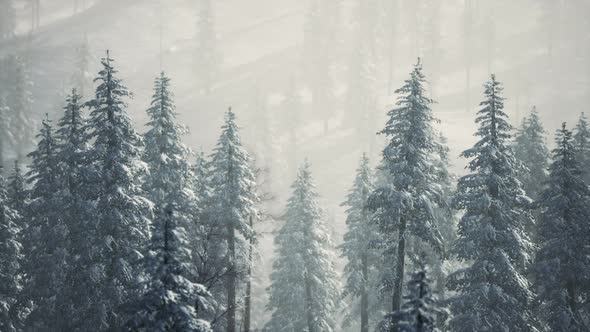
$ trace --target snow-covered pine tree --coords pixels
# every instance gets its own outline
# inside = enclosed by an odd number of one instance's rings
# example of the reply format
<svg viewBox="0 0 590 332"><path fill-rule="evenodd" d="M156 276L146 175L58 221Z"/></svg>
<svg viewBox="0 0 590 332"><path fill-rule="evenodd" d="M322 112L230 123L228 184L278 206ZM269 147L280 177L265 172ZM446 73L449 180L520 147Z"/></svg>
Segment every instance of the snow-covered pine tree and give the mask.
<svg viewBox="0 0 590 332"><path fill-rule="evenodd" d="M449 155L449 149L447 145L447 140L442 133L438 133L437 136L438 147L433 164L436 182L442 195L439 204L433 207L436 225L442 237L444 243L448 244L452 243L456 240L457 226L458 219L456 213L449 204L455 191L455 186L456 180L453 174L449 170L450 166ZM421 264L425 264L429 266L430 276L433 281L433 293L441 300L445 299L446 295L446 280L449 270L451 270L449 257L446 252L442 257L430 246L418 241L413 241L412 245L409 249L411 255L410 259L413 264L414 268L419 269Z"/></svg>
<svg viewBox="0 0 590 332"><path fill-rule="evenodd" d="M197 155L196 161L192 168L193 177L192 182L192 187L198 203L196 213L189 230L190 249L192 253L192 262L191 281L202 285L212 293L213 298L217 300L210 303L213 310L208 312L197 307L199 317L218 322L216 325L220 328L225 312L223 301L218 301L224 297L223 282L225 275L225 267L223 254L225 237L214 217L213 196L211 184L211 164L202 150Z"/></svg>
<svg viewBox="0 0 590 332"><path fill-rule="evenodd" d="M547 176L546 170L548 166L549 154L545 141L545 132L535 106L533 107L529 116L523 120L522 128L516 133L514 148L514 155L527 169L522 171L519 175L519 180L521 181L526 192L529 197L536 199L541 192Z"/></svg>
<svg viewBox="0 0 590 332"><path fill-rule="evenodd" d="M147 279L145 292L135 305L137 312L128 324L133 330L148 331L208 331L210 325L206 322L198 319L195 304L199 302L201 309L208 309L207 297L208 293L203 286L190 281L192 253L190 249L188 232L196 212L196 197L192 189L192 173L188 158L191 152L181 141L181 136L187 131L184 127L177 124L173 95L170 89L170 80L163 72L154 82L154 93L151 104L147 111L150 120L147 125L149 129L144 136L146 145L143 159L151 171L144 181L144 189L147 196L154 204L154 214L153 231L149 254L146 260Z"/></svg>
<svg viewBox="0 0 590 332"><path fill-rule="evenodd" d="M404 297L406 301L400 310L392 315L391 319L397 326L397 331L402 332L435 332L442 331L436 327L442 324L437 324L437 319L446 319L447 314L438 301L433 295L431 288L431 280L427 275L427 271L422 261L419 266L418 270L412 274L412 278L407 282L407 293Z"/></svg>
<svg viewBox="0 0 590 332"><path fill-rule="evenodd" d="M188 240L186 228L173 210L173 204L155 215L152 238L146 262L147 279L145 283L146 291L138 301L133 306L135 313L127 325L131 331L185 331L202 332L211 331L209 323L197 317L197 302L198 308L207 309L209 293L202 285L193 283L184 276L188 274L190 267L190 252L187 248Z"/></svg>
<svg viewBox="0 0 590 332"><path fill-rule="evenodd" d="M119 329L128 319L123 306L124 302L133 300L137 293L143 253L148 239L149 212L152 203L142 195L141 177L146 171L145 163L141 161L142 137L135 131L126 111L127 105L124 99L130 95L113 66L108 50L106 56L101 61L103 67L95 80L98 84L94 98L85 104L92 109L88 121L90 129L88 136L94 143L88 154L88 161L96 170L95 192L96 208L92 221L93 229L92 244L95 249L91 270L94 274L93 287L97 288L100 295L95 301L93 315L87 318L93 322L96 330Z"/></svg>
<svg viewBox="0 0 590 332"><path fill-rule="evenodd" d="M59 173L55 138L51 121L47 118L42 123L42 128L37 136L38 140L37 148L27 156L31 159L30 170L27 174L27 182L31 184L30 201L23 215L28 223L24 233L23 241L25 257L23 265L24 285L20 298L22 303L33 303L32 310L25 320L25 330L61 330L66 319L55 310L59 304L55 302L60 297L64 287L67 252L65 246L68 231L63 221L61 202L58 195L59 191L58 174Z"/></svg>
<svg viewBox="0 0 590 332"><path fill-rule="evenodd" d="M581 113L578 122L574 131L574 135L575 145L577 153L577 159L582 167L583 171L584 171L582 176L586 184L590 185L590 126L588 122L587 118L584 113Z"/></svg>
<svg viewBox="0 0 590 332"><path fill-rule="evenodd" d="M360 317L360 332L368 332L371 325L371 318L376 318L374 309L379 300L377 290L379 257L380 253L375 246L375 242L380 242L381 238L376 225L372 222L370 213L366 208L368 198L374 188L372 173L367 155L363 154L360 164L356 172L356 178L346 200L342 205L347 207L347 230L344 236L344 241L340 248L343 257L347 258L347 263L344 269L346 280L342 296L346 298L350 304L344 324L349 326Z"/></svg>
<svg viewBox="0 0 590 332"><path fill-rule="evenodd" d="M221 54L217 47L217 36L216 36L213 1L209 0L199 0L197 4L197 17L195 61L196 75L199 87L204 93L209 94L213 88L213 85L219 70Z"/></svg>
<svg viewBox="0 0 590 332"><path fill-rule="evenodd" d="M8 61L9 70L8 77L12 82L8 89L7 100L7 104L11 111L11 116L10 120L12 137L14 138L14 149L18 160L22 162L29 148L33 142L34 123L32 119L32 106L33 102L31 90L32 81L30 81L26 63L19 56L11 56Z"/></svg>
<svg viewBox="0 0 590 332"><path fill-rule="evenodd" d="M0 295L0 330L10 332L16 331L18 324L15 306L21 286L21 276L22 246L20 240L20 236L21 228L19 224L20 218L17 212L10 207L7 189L5 180L2 174L2 170L0 167Z"/></svg>
<svg viewBox="0 0 590 332"><path fill-rule="evenodd" d="M536 254L534 269L534 288L537 292L538 315L551 331L586 331L588 327L584 325L583 317L580 313L581 307L581 299L589 297L588 284L588 273L590 266L587 258L590 254L587 244L590 237L590 189L582 179L583 172L572 135L564 123L561 129L557 131L556 138L557 147L553 151L553 161L550 167L550 173L546 188L542 193L537 203L541 211L539 225L539 249Z"/></svg>
<svg viewBox="0 0 590 332"><path fill-rule="evenodd" d="M150 120L147 124L149 130L144 134L145 148L143 159L150 171L146 177L143 186L147 196L154 205L154 213L160 220L164 219L165 210L170 206L175 211L174 216L179 220L174 220L174 223L186 228L194 216L196 205L196 197L192 187L192 173L191 166L188 160L191 152L182 142L182 137L188 130L176 122L176 113L173 98L173 94L170 90L170 80L163 71L155 81L151 105L147 111Z"/></svg>
<svg viewBox="0 0 590 332"><path fill-rule="evenodd" d="M533 295L529 289L529 284L523 273L530 261L532 246L524 229L527 217L526 208L530 202L517 179L519 164L513 155L509 140L511 127L503 110L504 102L501 85L493 74L484 87L485 100L479 104L483 107L478 113L476 120L479 128L475 135L481 138L473 147L463 152L462 157L472 158L467 167L471 173L459 179L457 191L452 204L457 209L465 212L458 225L458 238L453 247L453 252L460 261L468 263L468 267L454 272L449 278L448 284L450 289L459 293L451 302L453 317L450 323L451 330L460 332L481 330L500 331L528 331L535 330L529 305Z"/></svg>
<svg viewBox="0 0 590 332"><path fill-rule="evenodd" d="M419 58L417 63L403 86L395 92L399 94L396 108L388 112L389 118L384 129L379 133L386 136L389 141L383 152L382 170L389 180L382 184L372 193L369 202L369 208L377 213L375 219L385 239L386 251L391 252L391 247L396 246L395 281L393 286L392 307L393 311L399 311L401 304L406 255L407 239L411 236L424 242L430 246L439 254L443 252L442 238L436 224L433 209L434 204L440 202L442 195L438 182L438 173L434 167L434 155L440 151L432 127L435 121L430 106L434 101L425 96L425 78L422 72L422 65Z"/></svg>
<svg viewBox="0 0 590 332"><path fill-rule="evenodd" d="M217 144L211 157L211 165L212 209L209 216L223 236L222 242L225 247L223 261L225 269L224 276L226 304L226 332L236 332L237 295L243 276L251 262L248 261L248 244L251 238L256 236L255 231L249 226L249 217L257 215L256 205L259 199L256 193L256 179L251 167L251 160L247 151L243 148L235 119L235 115L230 108L225 115L225 121Z"/></svg>
<svg viewBox="0 0 590 332"><path fill-rule="evenodd" d="M87 240L94 237L93 228L94 205L90 198L95 195L92 191L92 179L95 174L93 166L86 161L90 147L88 140L88 128L86 120L82 113L81 95L74 89L66 98L66 103L56 131L57 146L59 193L61 217L68 231L65 245L67 249L67 260L65 282L67 286L56 301L58 305L56 309L64 317L69 317L62 326L63 330L74 331L87 331L95 328L95 322L88 318L94 314L93 300L99 297L96 287L87 287L93 284L94 280L93 262L95 249L92 241Z"/></svg>
<svg viewBox="0 0 590 332"><path fill-rule="evenodd" d="M318 197L311 174L310 165L306 160L298 173L297 177L292 186L293 193L288 201L284 217L285 221L275 239L277 257L273 265L273 271L271 275L270 297L268 307L272 314L271 318L265 327L270 331L288 331L292 332L301 331L316 332L323 331L327 332L335 330L335 315L337 308L339 295L338 291L339 287L338 276L334 267L334 255L331 250L331 239L322 219L322 212L318 204Z"/></svg>
<svg viewBox="0 0 590 332"><path fill-rule="evenodd" d="M16 19L16 14L15 9L13 4L13 0L0 0L0 40L7 39L13 37L15 33Z"/></svg>

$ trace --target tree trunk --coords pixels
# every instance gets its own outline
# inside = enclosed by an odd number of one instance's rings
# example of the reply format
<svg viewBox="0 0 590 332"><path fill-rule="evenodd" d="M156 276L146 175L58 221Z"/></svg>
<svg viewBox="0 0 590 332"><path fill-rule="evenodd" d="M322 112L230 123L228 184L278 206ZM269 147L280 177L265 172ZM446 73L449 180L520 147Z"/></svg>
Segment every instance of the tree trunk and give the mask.
<svg viewBox="0 0 590 332"><path fill-rule="evenodd" d="M394 286L392 302L392 312L399 311L401 307L401 303L403 284L405 269L405 241L406 221L401 218L400 223L401 223L399 233L398 251L397 255L396 278ZM397 332L397 326L392 323L390 331L393 332Z"/></svg>
<svg viewBox="0 0 590 332"><path fill-rule="evenodd" d="M228 274L226 280L227 304L227 325L226 332L236 332L236 282L235 259L235 231L232 224L227 225L228 237L227 239L228 243Z"/></svg>
<svg viewBox="0 0 590 332"><path fill-rule="evenodd" d="M252 265L253 248L254 244L252 238L249 243L248 264L247 276L246 287L245 304L244 319L244 325L243 332L250 332L251 318L251 293ZM253 217L250 215L249 222L251 229L253 229Z"/></svg>
<svg viewBox="0 0 590 332"><path fill-rule="evenodd" d="M306 312L308 328L308 332L315 332L315 327L313 314L312 307L312 289L311 280L309 277L307 272L305 272L305 296Z"/></svg>
<svg viewBox="0 0 590 332"><path fill-rule="evenodd" d="M361 258L362 270L363 281L361 285L361 332L369 332L369 322L368 301L368 294L366 285L368 280L368 266L367 255L368 254L364 253Z"/></svg>

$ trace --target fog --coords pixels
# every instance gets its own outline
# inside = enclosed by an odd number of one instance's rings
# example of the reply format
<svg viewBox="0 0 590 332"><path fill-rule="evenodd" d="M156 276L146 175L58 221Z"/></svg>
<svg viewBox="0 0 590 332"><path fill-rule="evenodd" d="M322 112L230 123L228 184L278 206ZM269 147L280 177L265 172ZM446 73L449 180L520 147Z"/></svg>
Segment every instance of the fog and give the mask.
<svg viewBox="0 0 590 332"><path fill-rule="evenodd" d="M272 234L281 223L276 217L281 214L298 166L305 158L309 159L334 242L339 244L345 231L343 202L363 152L368 153L373 167L379 162L385 139L376 133L381 130L396 99L395 91L407 79L418 58L423 63L435 117L441 121L436 126L447 137L453 173L462 176L467 161L458 156L475 142L475 116L483 96L483 84L493 72L505 86L506 110L515 128L535 105L547 130L547 142L552 146L554 132L564 120L573 126L590 101L590 2L585 0L159 0L39 0L38 19L30 0L15 0L16 26L14 37L0 39L0 59L15 54L27 59L32 85L33 112L38 128L45 114L56 120L61 114L65 96L71 91L78 68L80 47L87 43L89 58L84 98L93 97L92 79L99 70L100 61L108 49L121 78L133 94L128 110L139 131L143 132L155 77L164 70L171 79L179 121L191 130L183 139L192 150L210 153L217 140L225 111L230 107L236 114L244 144L264 172L264 191L270 194L264 208L269 217L256 226L263 235L258 251L260 263L255 270L254 327L262 327L270 315L264 308L273 251Z"/></svg>

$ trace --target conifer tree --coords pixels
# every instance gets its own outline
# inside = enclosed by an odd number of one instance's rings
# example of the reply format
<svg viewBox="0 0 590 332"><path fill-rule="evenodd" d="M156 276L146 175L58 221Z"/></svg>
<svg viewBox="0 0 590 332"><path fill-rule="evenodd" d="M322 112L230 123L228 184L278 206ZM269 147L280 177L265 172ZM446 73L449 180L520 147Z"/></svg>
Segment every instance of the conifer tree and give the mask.
<svg viewBox="0 0 590 332"><path fill-rule="evenodd" d="M168 206L172 206L175 211L174 215L179 219L174 222L186 228L196 209L196 198L191 182L193 175L188 159L191 151L180 141L182 137L188 130L176 122L176 113L172 93L170 89L170 80L163 71L155 81L152 101L147 113L150 119L147 125L149 129L144 135L145 147L143 159L151 172L145 177L144 188L147 197L154 203L154 214L161 220L165 219L163 214Z"/></svg>
<svg viewBox="0 0 590 332"><path fill-rule="evenodd" d="M362 332L369 332L370 318L375 318L374 309L379 297L375 292L378 273L379 252L375 247L375 243L381 240L377 227L372 221L370 214L366 207L369 196L374 189L372 172L369 165L369 158L363 153L353 186L349 192L347 199L342 205L347 207L347 230L344 236L344 242L340 247L343 257L347 257L347 263L344 269L346 280L342 296L349 299L350 307L345 322L348 325L360 317L360 328Z"/></svg>
<svg viewBox="0 0 590 332"><path fill-rule="evenodd" d="M322 219L322 212L317 202L318 198L313 180L311 176L310 164L306 161L300 169L292 187L293 192L288 201L284 217L285 221L275 239L277 257L273 265L273 271L271 275L270 297L268 307L272 312L272 316L266 327L269 331L305 331L314 332L335 330L335 313L337 306L339 284L334 266L334 256L331 251L331 239Z"/></svg>
<svg viewBox="0 0 590 332"><path fill-rule="evenodd" d="M31 159L30 170L27 174L27 182L31 184L30 201L24 214L28 224L24 234L24 250L26 257L23 270L25 277L24 290L21 295L23 303L33 303L33 310L26 318L25 329L36 330L61 330L66 317L61 317L55 309L60 305L55 301L61 298L61 294L64 288L66 260L67 256L65 245L68 230L63 221L61 203L58 195L59 191L58 175L59 171L54 131L50 119L44 119L41 130L37 136L38 140L37 148L27 156Z"/></svg>
<svg viewBox="0 0 590 332"><path fill-rule="evenodd" d="M209 216L223 236L222 242L225 247L223 262L225 270L224 276L226 304L226 331L231 332L236 331L237 297L240 284L249 264L247 251L249 240L256 236L255 232L249 224L249 217L257 215L256 204L258 200L255 177L251 167L251 160L248 153L242 146L235 120L235 115L230 108L225 115L225 122L222 128L222 132L211 158L212 211Z"/></svg>
<svg viewBox="0 0 590 332"><path fill-rule="evenodd" d="M392 321L396 323L399 332L436 332L441 331L438 327L437 320L442 320L446 319L447 313L440 305L439 301L435 298L431 289L431 281L427 274L427 272L423 262L421 262L418 270L412 274L411 278L407 284L407 294L404 296L405 302L400 310L391 317Z"/></svg>
<svg viewBox="0 0 590 332"><path fill-rule="evenodd" d="M216 301L210 301L210 311L202 310L197 303L196 308L200 317L212 322L217 322L216 326L221 326L225 312L223 304L224 292L225 264L223 255L225 236L215 218L215 209L213 205L213 190L211 184L211 164L206 155L202 151L197 154L196 160L192 168L193 178L191 182L198 203L195 216L189 229L190 249L192 253L192 264L191 281L203 285L212 295Z"/></svg>
<svg viewBox="0 0 590 332"><path fill-rule="evenodd" d="M99 296L95 287L87 287L93 284L94 280L93 262L95 249L88 239L94 237L93 226L94 207L92 199L95 194L92 190L93 185L94 171L93 165L86 162L89 150L87 118L83 115L81 100L82 96L74 89L66 99L66 103L56 131L57 145L59 195L61 217L68 231L65 245L67 249L67 261L65 281L66 287L58 300L60 314L68 318L62 327L64 330L77 331L90 330L96 328L93 321L87 318L94 314L93 301Z"/></svg>
<svg viewBox="0 0 590 332"><path fill-rule="evenodd" d="M422 72L422 65L419 60L409 78L401 88L395 91L400 95L397 102L397 107L389 112L386 127L379 133L386 136L389 141L383 152L382 170L389 180L374 191L369 200L369 207L377 213L376 220L386 241L386 252L396 251L395 282L393 286L392 307L393 311L399 310L401 305L403 283L405 272L407 239L411 236L422 241L430 246L439 254L443 251L442 239L435 220L433 206L441 200L442 195L437 180L438 175L434 166L434 155L440 150L432 128L434 121L430 105L433 101L425 96L425 78Z"/></svg>
<svg viewBox="0 0 590 332"><path fill-rule="evenodd" d="M524 230L524 226L529 216L526 212L529 200L517 179L519 164L514 157L509 141L511 127L503 110L504 102L501 83L492 75L490 80L484 86L485 100L481 102L482 109L478 113L476 120L479 128L475 135L481 138L473 147L463 152L462 157L471 158L467 168L471 173L459 179L457 193L453 200L453 207L465 212L459 223L458 238L453 247L453 252L460 261L468 263L468 267L459 270L450 275L448 283L450 290L458 292L458 296L450 303L454 315L449 326L454 331L496 330L525 331L535 330L532 324L533 320L529 306L532 296L527 280L523 274L529 262L532 246Z"/></svg>
<svg viewBox="0 0 590 332"><path fill-rule="evenodd" d="M579 118L578 122L574 131L574 135L575 145L577 153L577 159L582 166L584 172L582 176L586 184L590 185L590 127L587 118L583 112Z"/></svg>
<svg viewBox="0 0 590 332"><path fill-rule="evenodd" d="M191 254L188 236L188 230L194 217L196 198L191 187L192 172L188 160L190 151L181 141L181 136L186 132L185 128L177 124L172 92L170 90L170 80L163 72L155 81L151 106L147 111L150 120L148 124L149 129L145 135L146 147L143 158L150 170L144 184L145 192L154 205L154 223L149 255L146 260L146 269L147 275L146 290L136 305L138 312L129 323L134 329L149 331L166 331L170 330L195 331L209 331L209 324L197 318L195 303L200 303L203 308L208 307L206 299L207 292L202 285L195 284L190 281L190 272Z"/></svg>
<svg viewBox="0 0 590 332"><path fill-rule="evenodd" d="M553 155L547 187L543 192L537 203L541 210L539 225L539 249L536 255L534 269L534 286L538 293L537 298L539 316L552 331L587 331L583 320L581 299L589 297L588 286L588 273L590 265L587 259L590 253L587 243L590 236L590 189L582 179L584 172L580 163L572 135L564 123L561 129L557 131L556 138L557 147L553 151Z"/></svg>
<svg viewBox="0 0 590 332"><path fill-rule="evenodd" d="M0 295L0 330L5 331L16 331L18 324L18 318L15 312L15 307L21 286L22 245L20 239L21 226L19 225L20 217L16 211L10 207L8 193L6 187L6 182L2 174L2 170L0 167Z"/></svg>
<svg viewBox="0 0 590 332"><path fill-rule="evenodd" d="M119 78L108 52L101 62L103 67L95 80L98 84L94 98L85 104L92 110L87 123L91 129L87 137L95 142L88 154L88 161L96 171L95 191L96 208L92 222L93 243L94 249L92 270L95 274L93 287L97 288L99 297L94 304L94 316L87 318L95 324L95 328L100 330L121 328L128 318L124 311L124 302L133 300L137 293L137 277L141 271L141 263L148 238L148 211L151 207L151 202L142 195L141 176L146 172L146 166L141 160L142 138L134 129L127 113L127 105L125 100L130 94Z"/></svg>
<svg viewBox="0 0 590 332"><path fill-rule="evenodd" d="M443 243L450 244L456 240L457 226L457 218L456 213L449 204L455 191L455 177L450 171L449 150L446 137L438 132L436 140L438 145L437 150L434 154L433 169L435 176L435 182L439 189L441 196L437 205L433 207L434 220L441 235ZM419 241L413 241L409 249L410 262L414 269L421 269L420 264L424 264L430 267L429 271L432 281L433 292L439 300L444 300L446 296L446 281L448 274L449 255L446 251L444 255L437 254L436 249Z"/></svg>
<svg viewBox="0 0 590 332"><path fill-rule="evenodd" d="M519 177L528 196L535 200L541 192L545 181L547 177L546 170L548 166L549 153L545 143L545 132L535 107L532 110L528 117L524 119L522 127L518 132L515 138L514 155L527 169L522 171Z"/></svg>
<svg viewBox="0 0 590 332"><path fill-rule="evenodd" d="M205 288L201 285L193 283L184 277L189 272L190 252L186 249L188 241L186 229L176 216L171 204L165 211L156 214L146 271L148 276L146 283L146 291L134 307L136 312L127 325L132 331L188 331L201 332L210 331L209 323L198 318L195 303L199 303L199 308L205 309L209 306L207 298L209 294Z"/></svg>

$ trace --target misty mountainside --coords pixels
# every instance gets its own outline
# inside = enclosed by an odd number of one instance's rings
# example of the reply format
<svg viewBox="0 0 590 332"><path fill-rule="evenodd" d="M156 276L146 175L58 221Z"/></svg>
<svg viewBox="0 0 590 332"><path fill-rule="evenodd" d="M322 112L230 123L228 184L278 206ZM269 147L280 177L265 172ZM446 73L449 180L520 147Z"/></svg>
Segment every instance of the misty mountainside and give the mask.
<svg viewBox="0 0 590 332"><path fill-rule="evenodd" d="M252 0L0 0L0 248L0 331L585 331L590 329L590 187L590 131L585 113L590 97L589 1L508 0Z"/></svg>

